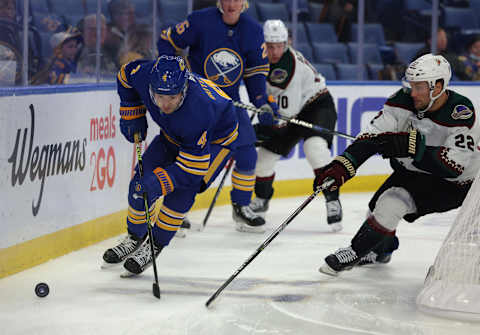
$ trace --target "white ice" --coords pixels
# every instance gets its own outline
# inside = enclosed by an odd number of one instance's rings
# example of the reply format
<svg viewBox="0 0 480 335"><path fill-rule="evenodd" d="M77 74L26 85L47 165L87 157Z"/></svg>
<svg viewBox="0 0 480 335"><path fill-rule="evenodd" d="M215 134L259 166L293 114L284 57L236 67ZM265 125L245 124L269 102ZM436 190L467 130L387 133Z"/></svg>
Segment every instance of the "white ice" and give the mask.
<svg viewBox="0 0 480 335"><path fill-rule="evenodd" d="M414 223L402 222L398 230L401 245L389 264L359 268L343 273L337 278L326 276L317 271L324 257L338 248L346 246L363 221L371 193L343 194L341 198L344 211L344 230L340 233L330 233L326 223L324 201L322 196L316 199L271 242L220 295L212 309L205 308L205 302L261 244L306 198L274 199L267 215L268 231L264 234L247 234L234 231L230 205L215 208L205 230L201 232L192 229L184 239L174 238L169 246L163 250L157 262L162 295L159 301L152 295L153 269L148 269L140 278L120 279L121 265L104 271L100 269L102 253L119 239L113 238L14 275L0 280L0 333L8 335L19 334L137 334L141 335L160 334L229 334L260 334L264 335L303 334L433 334L480 334L480 323L454 321L424 314L416 308L415 299L423 284L424 277L453 221L456 212L427 216ZM47 282L51 292L46 298L38 298L34 293L34 285L39 282ZM206 211L191 212L190 219L200 223Z"/></svg>

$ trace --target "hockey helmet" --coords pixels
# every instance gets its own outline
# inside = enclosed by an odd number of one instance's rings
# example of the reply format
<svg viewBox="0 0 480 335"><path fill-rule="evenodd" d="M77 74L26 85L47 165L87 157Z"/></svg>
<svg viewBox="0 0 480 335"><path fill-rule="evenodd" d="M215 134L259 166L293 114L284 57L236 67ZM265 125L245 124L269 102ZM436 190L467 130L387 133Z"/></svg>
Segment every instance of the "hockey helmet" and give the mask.
<svg viewBox="0 0 480 335"><path fill-rule="evenodd" d="M434 55L430 53L422 56L410 63L405 72L405 76L403 80L403 87L410 88L409 82L427 82L430 93L430 102L428 106L424 111L428 110L433 104L436 99L441 96L446 89L452 76L450 64L442 55ZM442 91L434 98L433 93L436 83L439 79L443 80L443 86Z"/></svg>
<svg viewBox="0 0 480 335"><path fill-rule="evenodd" d="M183 92L187 84L188 72L183 58L176 56L163 55L158 57L151 70L150 83L150 89L152 93L167 95L175 95Z"/></svg>
<svg viewBox="0 0 480 335"><path fill-rule="evenodd" d="M288 41L288 30L284 23L280 20L266 20L263 27L265 42L270 43L280 43Z"/></svg>
<svg viewBox="0 0 480 335"><path fill-rule="evenodd" d="M247 0L243 0L243 5L242 12L243 12L247 9L249 8L249 4ZM221 0L217 0L217 7L223 15L223 12L224 14L223 9L221 4Z"/></svg>
<svg viewBox="0 0 480 335"><path fill-rule="evenodd" d="M182 104L188 87L187 81L189 76L189 73L186 67L185 62L182 57L166 55L158 57L151 70L149 90L152 101L160 108L159 104L157 101L156 94L163 95L175 95L181 93L182 97L178 105L175 110L179 108Z"/></svg>

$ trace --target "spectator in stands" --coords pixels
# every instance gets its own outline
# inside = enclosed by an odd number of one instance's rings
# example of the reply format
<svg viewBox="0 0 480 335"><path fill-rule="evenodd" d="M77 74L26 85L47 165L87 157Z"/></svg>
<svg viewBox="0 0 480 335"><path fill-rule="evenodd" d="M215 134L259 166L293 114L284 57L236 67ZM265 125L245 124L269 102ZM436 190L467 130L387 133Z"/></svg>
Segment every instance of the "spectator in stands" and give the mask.
<svg viewBox="0 0 480 335"><path fill-rule="evenodd" d="M320 22L329 22L333 24L335 28L339 42L347 42L351 41L351 29L352 23L355 19L357 12L356 8L357 0L324 0L323 2L324 6L320 15Z"/></svg>
<svg viewBox="0 0 480 335"><path fill-rule="evenodd" d="M446 6L455 7L466 8L470 7L470 0L441 0L440 3Z"/></svg>
<svg viewBox="0 0 480 335"><path fill-rule="evenodd" d="M153 32L151 26L146 24L140 24L135 26L135 28L129 30L127 33L125 42L119 52L119 64L122 65L138 59L152 59L156 57L154 53L153 44L152 45Z"/></svg>
<svg viewBox="0 0 480 335"><path fill-rule="evenodd" d="M209 7L215 7L217 2L217 0L197 0L193 1L193 10L197 10Z"/></svg>
<svg viewBox="0 0 480 335"><path fill-rule="evenodd" d="M21 77L21 44L20 37L17 30L20 27L15 23L16 7L15 0L0 0L0 62L1 66L0 75L0 86L12 86L20 83Z"/></svg>
<svg viewBox="0 0 480 335"><path fill-rule="evenodd" d="M94 75L96 68L96 28L96 14L88 14L80 23L80 30L82 34L84 45L79 57L77 67L77 72L83 74ZM111 55L105 52L105 46L104 46L106 35L106 18L102 15L101 16L100 64L100 70L102 74L111 75L117 73L117 67L114 60Z"/></svg>
<svg viewBox="0 0 480 335"><path fill-rule="evenodd" d="M16 20L16 0L0 0L0 86L13 86L21 83L22 75L22 58L23 44L22 33L23 27ZM42 64L41 53L40 55L41 42L40 37L37 31L34 27L30 26L28 32L29 37L28 74L29 80L36 73Z"/></svg>
<svg viewBox="0 0 480 335"><path fill-rule="evenodd" d="M53 49L53 55L51 61L47 64L46 68L42 71L32 80L32 84L49 84L53 85L57 84L67 84L70 74L76 72L77 60L82 44L82 38L80 32L75 28L70 28L66 31L57 33L51 36L50 43Z"/></svg>
<svg viewBox="0 0 480 335"><path fill-rule="evenodd" d="M452 68L453 75L457 78L461 80L469 80L467 75L465 72L465 67L463 63L459 61L458 56L448 50L448 37L446 32L443 28L439 27L437 31L437 54L445 57L450 64ZM425 46L417 52L412 61L420 57L431 52L431 36L429 32L426 39Z"/></svg>
<svg viewBox="0 0 480 335"><path fill-rule="evenodd" d="M111 57L117 61L120 49L125 42L127 33L129 29L133 29L135 25L135 7L131 0L113 0L109 3L108 8L111 18L111 22L107 24L107 34L105 42L105 50ZM116 63L118 69L122 64Z"/></svg>
<svg viewBox="0 0 480 335"><path fill-rule="evenodd" d="M466 75L470 81L480 81L480 35L475 35L469 43L467 47L467 51L465 54L458 57L460 62L465 66L465 71Z"/></svg>

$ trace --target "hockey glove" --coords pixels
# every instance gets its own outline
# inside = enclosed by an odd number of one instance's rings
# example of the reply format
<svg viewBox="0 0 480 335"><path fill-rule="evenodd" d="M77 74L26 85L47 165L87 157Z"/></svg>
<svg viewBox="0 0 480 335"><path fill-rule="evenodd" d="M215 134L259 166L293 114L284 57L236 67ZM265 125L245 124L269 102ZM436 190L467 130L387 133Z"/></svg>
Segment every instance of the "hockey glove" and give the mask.
<svg viewBox="0 0 480 335"><path fill-rule="evenodd" d="M324 183L327 179L332 179L335 181L329 186L328 190L332 192L337 190L348 180L355 176L356 171L354 165L350 160L343 156L336 156L332 162L321 168L315 169L315 174L316 176L314 180L313 187L314 191Z"/></svg>
<svg viewBox="0 0 480 335"><path fill-rule="evenodd" d="M141 179L137 172L133 178L134 192L138 197L143 197L143 193L146 193L149 206L155 202L158 198L167 194L173 191L173 186L169 177L167 173L163 168L158 167L153 171L144 171L144 175Z"/></svg>
<svg viewBox="0 0 480 335"><path fill-rule="evenodd" d="M278 106L271 95L268 98L268 103L266 103L259 108L262 112L258 114L258 118L260 123L267 126L272 126L276 125L278 122L278 120L274 118L281 116L278 112Z"/></svg>
<svg viewBox="0 0 480 335"><path fill-rule="evenodd" d="M375 138L379 145L379 153L385 158L400 158L409 157L414 158L415 161L420 161L425 151L425 138L418 130L414 129L407 132L400 132L396 133L390 132L378 134Z"/></svg>
<svg viewBox="0 0 480 335"><path fill-rule="evenodd" d="M120 128L121 132L130 143L135 143L134 134L139 133L141 138L140 137L140 142L146 139L148 125L146 117L146 109L145 105L139 105L138 102L133 103L125 102L121 102L120 107Z"/></svg>
<svg viewBox="0 0 480 335"><path fill-rule="evenodd" d="M140 141L142 141L146 139L148 125L147 120L145 116L139 118L130 120L126 120L122 118L120 120L120 128L121 132L130 143L135 143L134 136L135 133L140 133L141 138Z"/></svg>

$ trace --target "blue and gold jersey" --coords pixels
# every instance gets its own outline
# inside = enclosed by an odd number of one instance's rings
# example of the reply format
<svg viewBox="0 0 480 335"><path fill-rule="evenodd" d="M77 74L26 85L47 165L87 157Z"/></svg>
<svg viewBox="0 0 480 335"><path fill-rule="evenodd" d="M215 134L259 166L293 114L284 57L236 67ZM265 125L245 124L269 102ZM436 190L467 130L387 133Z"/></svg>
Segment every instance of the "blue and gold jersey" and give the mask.
<svg viewBox="0 0 480 335"><path fill-rule="evenodd" d="M232 26L225 24L222 19L222 15L217 8L207 8L190 14L186 20L163 31L157 45L159 54L178 54L180 50L189 47L189 61L192 71L212 81L234 100L240 101L239 86L242 78L245 82L250 100L258 107L267 102L267 98L265 94L266 84L266 77L269 71L269 67L262 26L248 15L242 12L238 23Z"/></svg>
<svg viewBox="0 0 480 335"><path fill-rule="evenodd" d="M238 123L234 107L230 98L212 82L190 73L187 83L188 87L182 104L176 111L170 114L163 113L152 100L149 91L150 73L156 61L137 60L123 65L117 76L117 86L120 99L120 109L121 117L125 119L134 118L149 112L152 118L161 127L161 134L169 144L170 147L175 146L178 151L175 162L164 169L160 167L154 171L162 182L168 193L177 187L190 187L194 184L199 183L208 170L210 162L210 144L217 144L227 147L233 148L238 134Z"/></svg>

